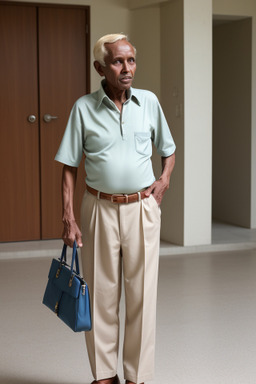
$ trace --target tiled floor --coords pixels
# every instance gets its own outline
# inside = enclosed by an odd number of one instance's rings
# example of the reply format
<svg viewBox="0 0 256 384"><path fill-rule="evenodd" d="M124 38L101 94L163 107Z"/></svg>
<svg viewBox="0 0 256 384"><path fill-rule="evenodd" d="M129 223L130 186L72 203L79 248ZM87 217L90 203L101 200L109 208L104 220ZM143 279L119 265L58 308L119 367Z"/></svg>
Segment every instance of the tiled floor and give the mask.
<svg viewBox="0 0 256 384"><path fill-rule="evenodd" d="M206 252L160 257L156 360L156 376L152 384L256 384L256 378L256 307L255 303L256 291L256 249L227 252ZM75 334L57 319L41 302L46 283L50 261L49 257L40 258L0 260L0 384L88 384L92 381L83 334ZM122 296L121 315L121 325L124 317L124 299ZM123 384L121 357L118 372Z"/></svg>
<svg viewBox="0 0 256 384"><path fill-rule="evenodd" d="M256 231L214 222L212 235L213 241L211 245L196 247L179 247L162 242L160 263L158 308L156 363L156 376L152 384L256 384L256 312L255 308L256 286ZM88 384L92 381L83 334L74 334L40 303L45 287L51 257L59 256L62 240L47 241L0 244L0 384ZM120 318L123 325L124 313L124 297L122 297ZM120 357L118 372L122 379L122 366ZM122 325L121 338L123 333Z"/></svg>

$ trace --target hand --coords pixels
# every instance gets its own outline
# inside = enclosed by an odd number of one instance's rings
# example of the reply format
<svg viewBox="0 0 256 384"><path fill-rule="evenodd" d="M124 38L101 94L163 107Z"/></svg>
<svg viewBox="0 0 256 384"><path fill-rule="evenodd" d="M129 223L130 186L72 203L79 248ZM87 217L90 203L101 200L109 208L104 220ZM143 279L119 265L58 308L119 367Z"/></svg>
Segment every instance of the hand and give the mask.
<svg viewBox="0 0 256 384"><path fill-rule="evenodd" d="M152 194L156 201L159 207L160 206L164 195L164 194L169 187L169 182L168 180L161 177L161 178L153 183L150 187L146 189L145 193L146 197L149 197L151 193Z"/></svg>
<svg viewBox="0 0 256 384"><path fill-rule="evenodd" d="M83 247L82 239L82 235L80 230L75 220L63 220L64 227L62 235L62 238L65 244L71 247L73 247L74 240L75 242L76 240L78 247Z"/></svg>

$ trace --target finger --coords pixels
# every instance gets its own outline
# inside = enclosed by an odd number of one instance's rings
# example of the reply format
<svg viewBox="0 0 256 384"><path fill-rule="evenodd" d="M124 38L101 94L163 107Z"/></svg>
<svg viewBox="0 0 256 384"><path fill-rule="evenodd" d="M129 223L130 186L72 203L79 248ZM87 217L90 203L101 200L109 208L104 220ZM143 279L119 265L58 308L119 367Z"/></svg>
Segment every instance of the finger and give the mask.
<svg viewBox="0 0 256 384"><path fill-rule="evenodd" d="M160 194L153 193L152 196L155 200L158 205L159 207L161 203L161 196L158 195Z"/></svg>
<svg viewBox="0 0 256 384"><path fill-rule="evenodd" d="M79 248L83 247L82 239L81 234L78 234L76 237L76 241Z"/></svg>
<svg viewBox="0 0 256 384"><path fill-rule="evenodd" d="M67 239L67 245L72 248L73 248L74 240L72 239Z"/></svg>
<svg viewBox="0 0 256 384"><path fill-rule="evenodd" d="M145 190L145 192L144 192L147 197L149 197L152 192L154 188L154 184L156 183L153 183L152 185Z"/></svg>
<svg viewBox="0 0 256 384"><path fill-rule="evenodd" d="M70 240L68 239L62 238L64 242L68 247L72 247L72 244Z"/></svg>

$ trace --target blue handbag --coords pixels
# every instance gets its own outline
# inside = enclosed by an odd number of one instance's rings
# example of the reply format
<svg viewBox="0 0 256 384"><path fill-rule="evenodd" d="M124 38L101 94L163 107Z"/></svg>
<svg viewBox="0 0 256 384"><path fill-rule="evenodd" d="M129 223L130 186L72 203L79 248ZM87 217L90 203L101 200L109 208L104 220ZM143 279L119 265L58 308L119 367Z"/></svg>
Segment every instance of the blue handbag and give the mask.
<svg viewBox="0 0 256 384"><path fill-rule="evenodd" d="M74 242L72 256L71 266L67 265L66 258L67 245L64 244L61 256L59 260L53 258L48 277L48 281L42 302L51 310L67 325L75 332L86 331L91 330L91 324L90 301L88 287L84 279L80 275L77 248L76 242ZM74 262L76 266L76 270L74 270Z"/></svg>

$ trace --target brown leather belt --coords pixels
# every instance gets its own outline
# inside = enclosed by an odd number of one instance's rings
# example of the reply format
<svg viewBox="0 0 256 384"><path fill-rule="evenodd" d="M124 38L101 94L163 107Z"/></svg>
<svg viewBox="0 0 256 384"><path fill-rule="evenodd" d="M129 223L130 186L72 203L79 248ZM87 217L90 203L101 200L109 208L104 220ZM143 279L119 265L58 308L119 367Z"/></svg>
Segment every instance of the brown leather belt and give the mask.
<svg viewBox="0 0 256 384"><path fill-rule="evenodd" d="M141 200L147 197L146 195L145 197L145 191L143 191L131 194L109 194L98 191L94 189L87 185L87 191L98 198L99 199L103 199L108 200L114 203L121 204L126 204L136 202Z"/></svg>

